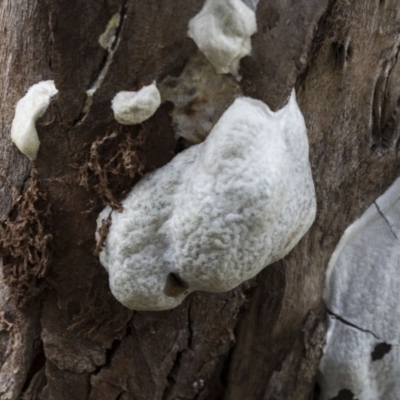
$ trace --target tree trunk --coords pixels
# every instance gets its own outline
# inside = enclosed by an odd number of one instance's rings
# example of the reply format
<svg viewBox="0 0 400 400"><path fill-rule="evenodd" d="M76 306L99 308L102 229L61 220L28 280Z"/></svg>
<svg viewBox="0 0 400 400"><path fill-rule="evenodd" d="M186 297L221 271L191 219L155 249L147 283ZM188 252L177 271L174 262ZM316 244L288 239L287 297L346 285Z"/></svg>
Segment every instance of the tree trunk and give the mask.
<svg viewBox="0 0 400 400"><path fill-rule="evenodd" d="M388 187L399 173L398 150L399 145L400 65L397 61L400 42L400 8L396 0L299 0L295 2L262 0L256 8L258 31L252 38L253 55L242 60L240 89L245 95L262 100L275 110L283 106L294 86L308 129L312 170L317 194L318 209L316 221L308 233L286 258L264 269L256 278L224 294L193 293L177 309L161 312L131 312L111 296L107 274L95 254L96 217L106 203L116 205L144 173L165 165L182 148L182 140L176 140L172 118L173 100L164 102L153 117L139 126L122 126L114 120L109 102L119 90L135 90L156 80L160 86L184 75L186 65L196 57L197 47L187 36L188 21L200 11L204 0L106 0L44 1L2 0L0 7L0 43L1 148L0 201L2 273L0 284L0 399L147 399L301 400L313 398L316 374L324 342L324 310L321 296L326 265L344 229ZM31 163L9 140L15 104L32 84L53 78L59 93L37 125L41 144L37 160ZM103 49L97 41L113 15L119 12L121 16L111 49ZM210 90L207 101L215 106L217 118L228 105ZM85 91L96 87L92 98Z"/></svg>

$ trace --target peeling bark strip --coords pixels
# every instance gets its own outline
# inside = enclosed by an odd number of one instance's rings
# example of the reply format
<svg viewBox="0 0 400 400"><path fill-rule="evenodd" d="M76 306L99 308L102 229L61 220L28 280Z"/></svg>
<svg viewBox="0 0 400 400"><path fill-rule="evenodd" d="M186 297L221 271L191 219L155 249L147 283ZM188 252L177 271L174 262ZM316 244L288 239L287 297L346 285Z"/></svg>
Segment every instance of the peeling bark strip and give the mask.
<svg viewBox="0 0 400 400"><path fill-rule="evenodd" d="M10 287L18 307L22 307L34 299L45 287L44 278L48 275L52 251L52 236L50 232L51 224L51 205L47 200L46 195L40 190L37 178L37 170L32 168L29 187L22 195L15 198L13 208L8 219L0 225L0 255L3 261L3 272L5 281Z"/></svg>
<svg viewBox="0 0 400 400"><path fill-rule="evenodd" d="M117 204L135 183L136 175L159 168L171 160L177 143L171 119L180 113L195 114L202 99L219 102L209 121L205 108L200 111L201 130L185 122L176 130L187 131L189 137L204 136L217 118L231 103L219 90L221 81L195 82L197 71L185 67L196 51L196 44L187 36L188 22L200 12L205 0L105 0L76 0L67 3L63 0L1 0L0 5L0 105L0 220L5 221L13 208L13 189L21 193L32 164L10 142L10 128L16 103L33 83L53 79L60 94L51 106L52 121L36 126L41 143L36 163L38 185L52 208L52 260L46 278L50 288L42 293L40 302L31 302L29 312L17 310L9 286L0 281L0 400L54 400L179 400L309 400L324 338L323 319L319 313L321 298L325 267L344 229L399 175L398 138L398 101L400 97L400 69L397 55L400 33L400 9L397 1L334 0L260 1L256 11L258 31L252 38L252 55L240 60L241 88L231 87L229 76L222 76L232 100L240 92L265 101L274 109L284 104L295 83L298 101L308 129L311 160L318 201L318 215L313 228L287 257L245 284L226 294L192 294L175 310L157 313L131 313L120 305L110 294L107 276L93 253L96 212L87 213L91 204L101 210L101 202ZM118 91L139 89L153 81L178 83L176 91L142 127L119 127L112 114L111 101ZM112 57L98 42L111 18L124 6L125 11ZM86 108L87 91L100 75L105 76ZM374 364L385 362L397 348L393 345L392 350ZM93 165L80 175L75 166ZM144 146L135 146L140 134L145 140ZM109 59L108 73L103 72ZM80 185L86 180L88 190Z"/></svg>

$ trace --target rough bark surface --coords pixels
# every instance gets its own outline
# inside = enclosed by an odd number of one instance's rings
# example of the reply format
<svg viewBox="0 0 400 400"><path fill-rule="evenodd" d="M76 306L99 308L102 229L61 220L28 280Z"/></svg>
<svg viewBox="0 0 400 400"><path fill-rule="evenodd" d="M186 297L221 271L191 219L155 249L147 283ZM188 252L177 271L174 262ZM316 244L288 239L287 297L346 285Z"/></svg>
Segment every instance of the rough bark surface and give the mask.
<svg viewBox="0 0 400 400"><path fill-rule="evenodd" d="M131 312L118 303L109 292L107 275L94 253L95 216L107 204L115 205L143 174L167 163L183 144L176 141L171 116L172 102L164 103L153 117L138 127L122 127L113 119L110 102L118 90L133 90L151 82L179 76L197 47L187 36L187 22L201 9L204 0L104 0L44 1L2 0L0 7L0 99L0 216L2 241L17 237L13 225L23 211L20 203L35 181L50 208L51 259L47 268L35 279L3 262L0 285L0 399L93 399L223 399L228 400L311 399L324 337L324 312L321 298L325 267L342 233L398 175L400 87L400 8L396 0L260 1L257 13L259 31L253 38L253 55L241 61L242 92L266 102L274 109L281 108L294 85L308 129L311 161L318 202L318 215L311 230L285 259L267 268L254 279L225 294L194 293L179 308L164 312ZM16 102L33 83L52 78L60 92L46 114L37 123L41 145L36 163L32 163L11 144L10 129ZM119 11L122 17L112 49L108 52L97 43L110 18ZM32 202L33 215L43 215L41 206ZM95 84L98 88L91 100L85 93ZM23 287L28 301L19 301ZM2 244L2 256L6 261L7 249Z"/></svg>

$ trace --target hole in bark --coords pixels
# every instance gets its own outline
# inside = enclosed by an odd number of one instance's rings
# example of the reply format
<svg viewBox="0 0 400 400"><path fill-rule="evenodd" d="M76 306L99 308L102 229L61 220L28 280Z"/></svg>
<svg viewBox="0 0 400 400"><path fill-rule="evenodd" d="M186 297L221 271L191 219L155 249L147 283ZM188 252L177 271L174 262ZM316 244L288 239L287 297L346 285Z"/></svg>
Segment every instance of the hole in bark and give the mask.
<svg viewBox="0 0 400 400"><path fill-rule="evenodd" d="M354 398L354 394L349 390L347 389L343 389L341 390L340 390L337 396L331 399L332 400L358 400Z"/></svg>
<svg viewBox="0 0 400 400"><path fill-rule="evenodd" d="M351 38L347 37L346 38L333 42L332 45L335 56L336 61L338 65L343 67L346 63L347 62L351 60L353 53L353 49L351 45L350 47L350 39Z"/></svg>
<svg viewBox="0 0 400 400"><path fill-rule="evenodd" d="M176 139L176 144L174 149L174 153L177 154L178 154L183 151L188 147L186 140L182 137L178 137L177 141Z"/></svg>
<svg viewBox="0 0 400 400"><path fill-rule="evenodd" d="M170 273L167 278L164 290L164 292L167 296L172 297L176 297L184 293L187 293L188 285L187 283L183 281L181 277L178 274L174 273Z"/></svg>
<svg viewBox="0 0 400 400"><path fill-rule="evenodd" d="M318 400L320 398L321 390L321 389L318 383L316 383L314 387L313 396L313 400Z"/></svg>
<svg viewBox="0 0 400 400"><path fill-rule="evenodd" d="M392 345L388 344L383 342L376 345L372 353L371 354L372 361L376 361L382 359L385 355L391 351Z"/></svg>
<svg viewBox="0 0 400 400"><path fill-rule="evenodd" d="M36 355L33 359L28 372L26 378L25 382L21 391L21 393L24 393L29 387L32 380L38 372L39 372L45 367L46 359L42 342L41 345Z"/></svg>
<svg viewBox="0 0 400 400"><path fill-rule="evenodd" d="M384 93L385 77L380 76L377 81L375 87L373 99L372 114L372 133L373 147L372 145L373 150L381 145L382 129L382 114L383 104L382 93Z"/></svg>
<svg viewBox="0 0 400 400"><path fill-rule="evenodd" d="M392 146L396 139L396 135L398 128L398 121L400 117L400 97L397 101L390 116L386 117L386 121L381 121L382 117L380 114L379 110L383 109L387 106L384 101L382 106L382 101L377 92L378 89L376 87L374 97L373 120L373 125L372 136L373 142L372 147L372 151L382 154L384 153Z"/></svg>

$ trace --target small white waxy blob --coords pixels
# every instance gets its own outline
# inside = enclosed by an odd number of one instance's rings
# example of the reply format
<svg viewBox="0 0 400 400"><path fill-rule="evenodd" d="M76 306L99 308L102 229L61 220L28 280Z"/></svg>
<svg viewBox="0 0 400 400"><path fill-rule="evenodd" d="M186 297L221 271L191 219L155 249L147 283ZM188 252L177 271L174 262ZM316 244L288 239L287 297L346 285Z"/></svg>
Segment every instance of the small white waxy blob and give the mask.
<svg viewBox="0 0 400 400"><path fill-rule="evenodd" d="M297 243L313 222L316 210L315 193L308 158L308 142L304 120L293 93L288 104L277 112L273 112L263 102L245 97L238 98L222 116L205 141L180 153L168 164L140 180L123 202L123 212L112 211L110 227L99 259L108 272L112 293L126 307L136 310L162 310L172 308L180 304L188 293L193 291L224 292L255 276L261 269L285 256ZM107 207L98 217L98 228L107 219L111 210Z"/></svg>
<svg viewBox="0 0 400 400"><path fill-rule="evenodd" d="M106 28L104 32L100 35L99 39L99 43L103 48L108 50L111 48L115 41L116 37L116 32L120 23L121 19L121 14L118 12L113 15L108 23Z"/></svg>
<svg viewBox="0 0 400 400"><path fill-rule="evenodd" d="M150 118L154 114L161 104L161 95L154 81L151 85L145 86L138 91L121 91L112 99L112 107L115 118L118 122L124 125L130 125L139 124Z"/></svg>
<svg viewBox="0 0 400 400"><path fill-rule="evenodd" d="M50 103L50 99L59 92L58 91L55 86L54 81L50 80L40 82L31 86L24 97L19 100L15 109L15 115L12 123L11 132L11 139L20 151L32 160L36 159L40 144L35 125L37 119L44 115Z"/></svg>
<svg viewBox="0 0 400 400"><path fill-rule="evenodd" d="M321 400L335 399L339 394L360 400L398 400L400 392L400 262L400 179L397 179L391 187L369 207L363 215L346 230L331 258L327 271L324 298L330 314L326 344L320 366L320 374Z"/></svg>
<svg viewBox="0 0 400 400"><path fill-rule="evenodd" d="M188 36L194 40L198 47L215 67L218 73L231 73L239 78L238 72L240 59L251 53L251 42L250 38L257 30L256 18L254 10L249 7L241 0L206 0L202 9L189 23Z"/></svg>

